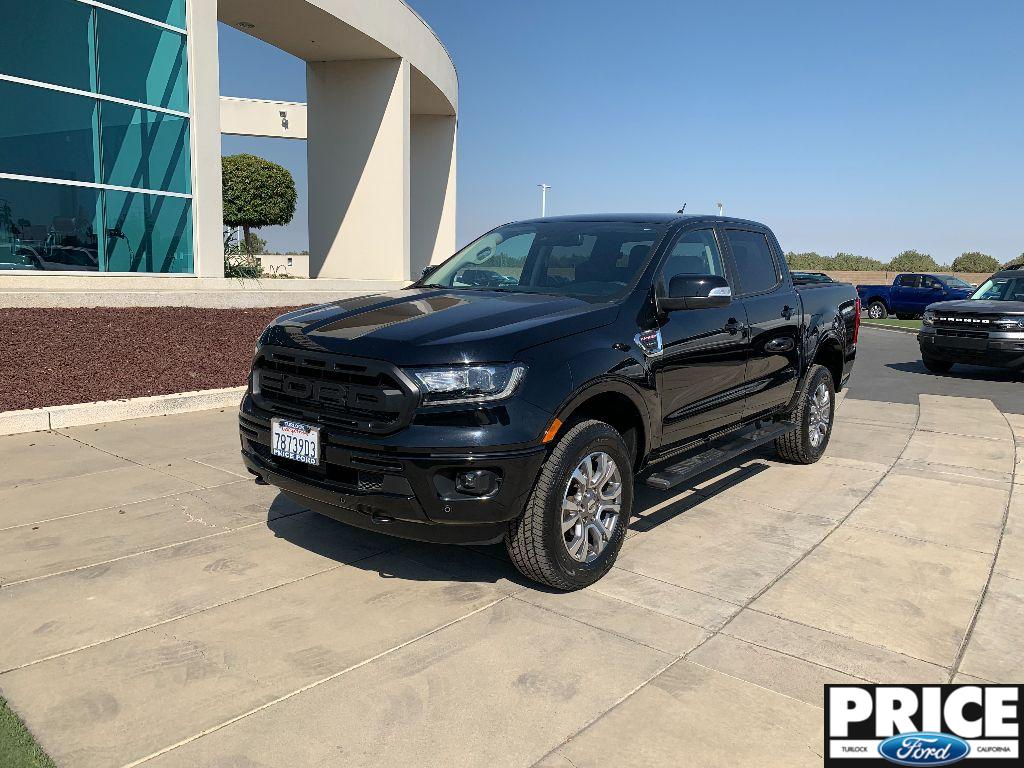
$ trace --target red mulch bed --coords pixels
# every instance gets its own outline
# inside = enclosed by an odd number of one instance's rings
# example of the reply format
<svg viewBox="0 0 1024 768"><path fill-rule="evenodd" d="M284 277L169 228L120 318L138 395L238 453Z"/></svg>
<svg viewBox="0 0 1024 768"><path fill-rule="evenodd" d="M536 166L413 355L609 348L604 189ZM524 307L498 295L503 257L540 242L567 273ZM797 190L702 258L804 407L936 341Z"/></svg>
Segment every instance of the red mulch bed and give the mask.
<svg viewBox="0 0 1024 768"><path fill-rule="evenodd" d="M0 411L165 394L245 385L256 339L271 320L291 308L214 309L179 307L134 308L28 308L0 309Z"/></svg>

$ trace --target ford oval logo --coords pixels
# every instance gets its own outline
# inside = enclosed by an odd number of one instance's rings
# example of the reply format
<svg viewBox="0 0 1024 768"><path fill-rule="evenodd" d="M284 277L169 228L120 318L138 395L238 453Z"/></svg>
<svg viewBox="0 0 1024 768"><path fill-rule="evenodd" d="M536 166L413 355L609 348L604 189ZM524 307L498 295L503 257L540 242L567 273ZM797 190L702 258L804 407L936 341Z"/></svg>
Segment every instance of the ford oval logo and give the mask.
<svg viewBox="0 0 1024 768"><path fill-rule="evenodd" d="M906 766L941 766L953 764L965 758L970 753L970 745L964 740L950 734L931 732L902 733L886 739L879 744L878 749L881 756L890 762Z"/></svg>

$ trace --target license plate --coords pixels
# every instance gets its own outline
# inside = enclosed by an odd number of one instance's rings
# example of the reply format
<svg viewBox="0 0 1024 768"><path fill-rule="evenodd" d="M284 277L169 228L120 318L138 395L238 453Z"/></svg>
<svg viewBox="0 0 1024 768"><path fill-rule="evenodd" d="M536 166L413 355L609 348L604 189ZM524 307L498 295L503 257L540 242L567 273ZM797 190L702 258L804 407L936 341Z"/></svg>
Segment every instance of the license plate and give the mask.
<svg viewBox="0 0 1024 768"><path fill-rule="evenodd" d="M272 419L271 426L271 451L273 455L316 466L320 465L320 454L319 427L312 426L297 422L279 419Z"/></svg>

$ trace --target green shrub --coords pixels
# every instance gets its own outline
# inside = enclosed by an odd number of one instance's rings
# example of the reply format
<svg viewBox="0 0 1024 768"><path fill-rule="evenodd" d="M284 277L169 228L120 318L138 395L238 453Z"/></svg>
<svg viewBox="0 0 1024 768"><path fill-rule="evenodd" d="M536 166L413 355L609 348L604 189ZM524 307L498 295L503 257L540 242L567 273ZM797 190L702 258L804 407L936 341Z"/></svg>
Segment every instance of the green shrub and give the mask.
<svg viewBox="0 0 1024 768"><path fill-rule="evenodd" d="M993 273L999 269L999 263L994 257L978 252L966 252L955 258L952 264L952 269L957 272Z"/></svg>
<svg viewBox="0 0 1024 768"><path fill-rule="evenodd" d="M902 272L933 272L938 270L939 266L930 255L921 253L915 250L908 250L902 252L889 263L887 268L891 271Z"/></svg>
<svg viewBox="0 0 1024 768"><path fill-rule="evenodd" d="M884 270L885 266L881 261L868 257L842 252L838 252L833 259L833 269L847 271L879 271Z"/></svg>
<svg viewBox="0 0 1024 768"><path fill-rule="evenodd" d="M1024 264L1024 253L1021 253L1019 256L1002 265L1003 268Z"/></svg>

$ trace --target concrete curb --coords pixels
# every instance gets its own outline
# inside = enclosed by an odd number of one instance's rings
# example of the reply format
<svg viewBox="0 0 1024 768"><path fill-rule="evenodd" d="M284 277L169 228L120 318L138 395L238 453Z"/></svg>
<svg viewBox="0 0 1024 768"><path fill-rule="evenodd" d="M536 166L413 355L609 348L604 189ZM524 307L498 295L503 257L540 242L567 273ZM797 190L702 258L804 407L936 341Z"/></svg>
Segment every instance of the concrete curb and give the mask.
<svg viewBox="0 0 1024 768"><path fill-rule="evenodd" d="M873 328L915 334L919 333L920 328L904 328L906 327L888 325L880 323L875 323L862 320L861 325L863 327Z"/></svg>
<svg viewBox="0 0 1024 768"><path fill-rule="evenodd" d="M227 407L237 407L247 387L227 388L116 400L84 403L14 411L0 412L0 435L8 435L101 423Z"/></svg>

